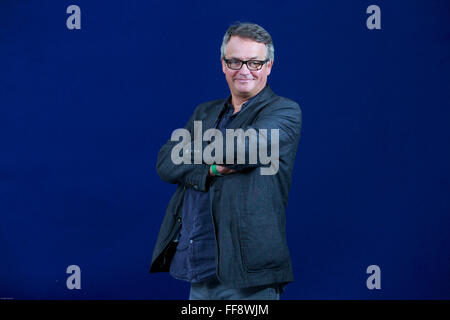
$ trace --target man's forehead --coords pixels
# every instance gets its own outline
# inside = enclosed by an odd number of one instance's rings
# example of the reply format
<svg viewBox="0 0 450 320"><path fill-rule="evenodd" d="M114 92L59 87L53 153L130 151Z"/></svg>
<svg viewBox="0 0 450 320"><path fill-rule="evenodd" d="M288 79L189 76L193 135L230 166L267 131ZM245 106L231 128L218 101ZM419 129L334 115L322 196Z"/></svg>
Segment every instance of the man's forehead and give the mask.
<svg viewBox="0 0 450 320"><path fill-rule="evenodd" d="M260 49L265 47L265 43L255 41L251 39L238 37L239 36L232 36L229 40L227 44L227 47L235 47L256 48Z"/></svg>
<svg viewBox="0 0 450 320"><path fill-rule="evenodd" d="M251 39L247 39L234 36L235 37L231 37L226 47L227 54L227 58L234 58L244 60L260 59L264 59L266 51L265 50L265 44L257 42Z"/></svg>
<svg viewBox="0 0 450 320"><path fill-rule="evenodd" d="M248 60L263 59L264 57L257 55L259 56L253 56L251 57L239 55L231 55L227 58L230 59L235 59L244 60Z"/></svg>

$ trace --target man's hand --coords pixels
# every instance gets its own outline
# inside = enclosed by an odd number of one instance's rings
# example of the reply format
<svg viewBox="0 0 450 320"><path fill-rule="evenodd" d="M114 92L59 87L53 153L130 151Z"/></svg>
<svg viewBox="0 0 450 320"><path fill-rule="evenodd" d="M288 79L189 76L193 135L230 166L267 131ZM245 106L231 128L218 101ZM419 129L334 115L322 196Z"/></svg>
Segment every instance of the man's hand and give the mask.
<svg viewBox="0 0 450 320"><path fill-rule="evenodd" d="M236 170L228 168L224 166L218 165L216 165L216 169L219 173L224 175L229 174L236 172ZM209 171L209 175L211 176L215 176L214 175L212 171L212 166L211 166Z"/></svg>

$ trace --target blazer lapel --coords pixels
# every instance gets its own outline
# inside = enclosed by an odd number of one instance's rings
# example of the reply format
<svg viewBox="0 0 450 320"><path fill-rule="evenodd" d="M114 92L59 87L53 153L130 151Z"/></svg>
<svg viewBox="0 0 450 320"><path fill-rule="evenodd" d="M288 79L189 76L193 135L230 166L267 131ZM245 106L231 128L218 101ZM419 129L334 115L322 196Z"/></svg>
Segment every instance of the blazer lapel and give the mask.
<svg viewBox="0 0 450 320"><path fill-rule="evenodd" d="M236 118L231 122L229 128L232 129L236 129L240 127L253 115L263 108L267 103L275 94L271 89L269 85L266 85L262 92L261 92L253 99L246 105L244 109L240 111ZM202 122L202 130L203 132L211 128L215 128L221 112L225 109L225 103L227 99L224 100L219 100L216 105L215 103L211 108L204 116L201 120Z"/></svg>
<svg viewBox="0 0 450 320"><path fill-rule="evenodd" d="M267 84L265 89L246 105L244 109L240 111L236 118L231 122L229 128L234 129L240 128L245 122L255 114L259 112L260 110L266 106L266 105L275 94Z"/></svg>
<svg viewBox="0 0 450 320"><path fill-rule="evenodd" d="M204 118L202 120L201 118L203 132L211 128L215 128L216 125L220 114L224 107L224 102L222 101L217 104L216 104L211 107L211 111L206 113Z"/></svg>

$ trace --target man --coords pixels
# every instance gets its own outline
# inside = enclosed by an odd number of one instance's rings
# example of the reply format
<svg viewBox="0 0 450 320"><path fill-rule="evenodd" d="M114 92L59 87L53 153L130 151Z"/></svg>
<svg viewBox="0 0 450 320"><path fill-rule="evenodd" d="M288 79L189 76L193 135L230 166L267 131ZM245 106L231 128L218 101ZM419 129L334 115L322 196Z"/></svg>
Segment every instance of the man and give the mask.
<svg viewBox="0 0 450 320"><path fill-rule="evenodd" d="M290 257L286 241L285 222L285 209L291 184L291 177L301 129L301 111L299 105L293 101L276 95L267 84L267 78L273 68L274 50L271 36L259 25L248 23L239 23L230 27L224 36L221 51L222 68L231 93L228 99L211 101L198 105L185 128L191 136L195 135L197 121L201 121L203 131L214 128L226 135L226 130L233 129L236 144L224 140L223 160L208 164L204 159L200 162L173 163L173 150L179 141L168 141L158 152L157 171L162 180L179 185L168 205L153 254L150 272L169 272L174 278L191 282L190 299L279 299L285 285L294 280ZM277 155L277 159L269 164L258 157L256 161L247 161L257 152L249 145L252 138L259 143L259 148L266 147ZM194 149L184 148L183 152L191 159L204 151L195 148L194 141ZM246 162L239 161L238 156L246 156ZM200 141L204 150L209 141ZM261 169L272 169L271 174Z"/></svg>

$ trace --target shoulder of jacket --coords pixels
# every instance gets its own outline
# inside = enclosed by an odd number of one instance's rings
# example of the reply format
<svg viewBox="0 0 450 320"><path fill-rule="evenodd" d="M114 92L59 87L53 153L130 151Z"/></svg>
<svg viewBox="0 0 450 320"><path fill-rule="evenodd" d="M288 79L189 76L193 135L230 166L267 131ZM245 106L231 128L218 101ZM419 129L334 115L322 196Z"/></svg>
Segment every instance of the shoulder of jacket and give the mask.
<svg viewBox="0 0 450 320"><path fill-rule="evenodd" d="M268 112L276 110L283 110L291 112L300 113L301 115L301 108L299 104L295 101L291 99L282 96L274 95L272 98L272 100L266 108L263 108Z"/></svg>

